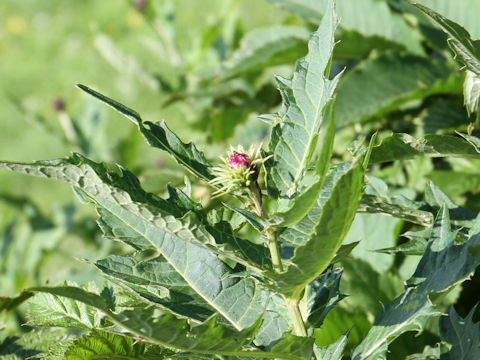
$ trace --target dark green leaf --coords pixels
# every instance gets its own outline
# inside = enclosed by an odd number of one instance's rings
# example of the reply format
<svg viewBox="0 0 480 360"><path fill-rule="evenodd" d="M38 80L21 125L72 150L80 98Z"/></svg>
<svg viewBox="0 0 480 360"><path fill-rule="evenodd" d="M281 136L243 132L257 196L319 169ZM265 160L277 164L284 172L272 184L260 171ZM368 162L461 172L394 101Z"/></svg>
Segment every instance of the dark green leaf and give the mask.
<svg viewBox="0 0 480 360"><path fill-rule="evenodd" d="M183 166L189 171L203 180L208 181L213 178L209 171L210 165L202 153L192 143L186 144L181 141L174 133L170 131L164 121L157 124L150 122L143 122L139 114L135 111L108 97L107 97L96 91L83 85L77 85L80 89L102 101L116 110L125 116L138 126L140 131L150 145L161 149L169 153L179 164Z"/></svg>
<svg viewBox="0 0 480 360"><path fill-rule="evenodd" d="M480 358L480 324L473 324L473 315L476 307L463 319L458 315L453 306L448 309L447 316L440 318L439 324L440 334L441 338L452 345L452 347L449 352L445 353L440 356L440 360L463 360Z"/></svg>

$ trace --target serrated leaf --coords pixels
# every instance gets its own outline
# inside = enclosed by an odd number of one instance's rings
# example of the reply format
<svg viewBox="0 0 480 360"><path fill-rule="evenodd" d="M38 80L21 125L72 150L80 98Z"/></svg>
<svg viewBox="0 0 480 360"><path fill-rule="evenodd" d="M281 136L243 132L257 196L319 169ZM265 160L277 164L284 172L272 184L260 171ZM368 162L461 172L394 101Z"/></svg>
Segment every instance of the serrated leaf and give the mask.
<svg viewBox="0 0 480 360"><path fill-rule="evenodd" d="M372 195L365 194L362 198L359 205L358 212L363 212L373 214L380 214L387 215L424 226L429 226L433 224L434 217L433 217L432 213L415 208L406 206L401 204L393 204L385 201L379 197Z"/></svg>
<svg viewBox="0 0 480 360"><path fill-rule="evenodd" d="M453 306L450 306L446 316L440 318L439 325L440 335L443 340L453 345L449 352L445 353L440 356L440 360L464 360L480 358L480 325L477 323L473 323L473 316L476 306L471 310L467 317L463 319L458 315Z"/></svg>
<svg viewBox="0 0 480 360"><path fill-rule="evenodd" d="M339 79L339 75L332 80L328 79L332 53L335 44L334 33L337 23L333 1L329 2L329 8L318 29L312 36L309 42L309 51L306 57L298 61L292 80L276 77L283 101L282 109L275 115L279 122L273 128L269 145L269 149L273 156L273 164L270 168L270 162L266 163L269 168L267 174L267 180L270 188L275 187L278 191L279 195L291 197L297 192L316 146L318 138L318 133L323 117L326 104L330 101Z"/></svg>
<svg viewBox="0 0 480 360"><path fill-rule="evenodd" d="M68 349L65 353L65 360L107 360L136 359L140 360L149 358L142 356L145 352L145 345L137 342L132 338L128 337L96 330L94 330L76 340ZM164 357L157 357L160 359Z"/></svg>
<svg viewBox="0 0 480 360"><path fill-rule="evenodd" d="M364 121L387 114L393 111L398 111L399 106L415 99L422 99L434 94L451 93L461 93L461 79L452 74L455 70L453 66L443 61L427 59L423 57L411 55L401 55L394 53L388 53L381 56L365 60L345 75L338 87L336 104L337 126L341 126Z"/></svg>
<svg viewBox="0 0 480 360"><path fill-rule="evenodd" d="M319 219L313 222L313 227L310 231L303 234L302 240L303 244L296 246L293 257L288 260L288 266L285 272L274 276L278 290L291 298L298 298L307 284L323 272L329 265L343 241L353 221L360 198L364 182L364 168L362 164L365 156L361 156L350 163L341 167L340 176L325 199L319 198L323 203L320 216L318 217L318 209L313 208L314 215ZM305 221L311 224L298 223L299 226L312 225L310 218Z"/></svg>
<svg viewBox="0 0 480 360"><path fill-rule="evenodd" d="M471 142L456 136L446 135L426 135L420 138L416 138L407 134L395 134L383 139L379 146L374 146L371 154L370 163L380 163L398 160L405 160L420 157L455 157L480 158L480 148Z"/></svg>
<svg viewBox="0 0 480 360"><path fill-rule="evenodd" d="M242 331L238 331L233 328L218 323L215 316L210 318L200 325L192 325L186 320L181 320L169 314L155 315L153 309L138 308L117 313L112 311L103 297L76 287L66 286L59 287L40 287L30 288L26 290L29 294L46 293L64 297L81 302L101 312L112 322L137 337L142 337L145 342L192 353L228 355L252 358L280 358L288 360L305 360L304 354L312 353L313 339L304 337L297 337L289 334L267 352L254 348L251 343L260 323L258 321L251 327Z"/></svg>
<svg viewBox="0 0 480 360"><path fill-rule="evenodd" d="M305 296L307 305L305 315L308 325L318 329L322 324L329 311L340 301L346 296L339 292L340 279L342 274L342 269L337 269L325 273L310 283L306 290Z"/></svg>
<svg viewBox="0 0 480 360"><path fill-rule="evenodd" d="M443 206L439 213L429 242L426 250L419 263L415 272L408 283L417 285L419 290L426 293L439 292L443 291L460 282L468 278L480 262L480 259L469 253L469 247L480 244L480 234L471 235L468 241L460 245L455 245L454 241L456 236L456 231L452 231L450 221L449 212L447 207Z"/></svg>
<svg viewBox="0 0 480 360"><path fill-rule="evenodd" d="M193 174L205 181L210 181L213 177L208 170L211 166L204 156L202 152L198 151L194 144L190 143L186 144L181 141L167 126L164 122L157 123L147 122L143 122L139 114L135 111L112 99L88 87L79 84L78 87L82 90L102 101L119 112L137 125L140 131L146 140L151 146L159 148L169 153L180 164Z"/></svg>
<svg viewBox="0 0 480 360"><path fill-rule="evenodd" d="M306 214L310 211L315 204L320 194L327 175L333 150L333 146L335 133L335 129L334 100L329 106L327 114L324 118L321 125L319 139L320 146L319 155L316 160L315 173L318 177L313 184L309 186L293 199L289 202L289 208L285 211L271 215L275 220L276 225L280 227L288 227L294 225L304 218Z"/></svg>
<svg viewBox="0 0 480 360"><path fill-rule="evenodd" d="M459 245L454 244L455 233L451 229L448 208L443 206L436 220L436 228L432 233L427 249L421 259L413 276L408 281L407 291L385 307L382 314L363 341L356 347L352 355L353 360L382 358L385 354L390 340L405 332L414 330L421 331L429 317L441 314L433 308L429 298L429 294L441 292L466 279L475 269L480 262L480 259L470 255L468 249L473 245L480 244L480 237L478 233L472 235L466 243Z"/></svg>
<svg viewBox="0 0 480 360"><path fill-rule="evenodd" d="M221 74L222 78L229 78L247 72L265 69L267 67L292 62L301 56L306 42L309 36L309 32L302 27L278 25L266 28L255 29L245 34L240 43L239 49L234 52L223 64Z"/></svg>
<svg viewBox="0 0 480 360"><path fill-rule="evenodd" d="M468 114L477 113L479 109L480 99L480 75L474 73L474 72L467 70L463 88L464 90L464 103L468 112Z"/></svg>
<svg viewBox="0 0 480 360"><path fill-rule="evenodd" d="M343 352L350 332L350 329L343 335L334 343L325 348L320 348L316 346L314 348L314 352L317 360L341 360L343 356Z"/></svg>
<svg viewBox="0 0 480 360"><path fill-rule="evenodd" d="M89 330L100 327L102 316L95 310L81 302L66 298L57 295L45 293L41 293L29 300L28 319L27 325L34 327L59 327L83 330Z"/></svg>
<svg viewBox="0 0 480 360"><path fill-rule="evenodd" d="M392 302L384 306L384 310L362 342L356 347L352 353L352 360L375 359L385 359L385 355L388 347L388 342L403 333L409 331L422 331L426 323L432 316L436 316L441 314L433 306L428 297L410 288L403 294Z"/></svg>
<svg viewBox="0 0 480 360"><path fill-rule="evenodd" d="M185 209L173 205L167 201L144 192L134 175L124 170L121 177L108 172L102 164L98 164L77 155L70 159L28 164L0 163L1 168L64 181L82 190L96 205L100 215L99 224L106 236L114 237L140 250L157 248L164 257L191 286L201 296L226 318L239 329L252 325L264 311L268 295L253 279L233 277L230 269L211 252L207 248L218 253L231 255L236 251L226 248L221 251L212 244L213 237L207 230L193 219L188 217L175 218L169 211L175 210L182 216ZM233 256L238 260L243 262L241 257ZM199 241L208 240L202 245Z"/></svg>
<svg viewBox="0 0 480 360"><path fill-rule="evenodd" d="M466 30L461 26L427 7L417 3L413 4L435 21L449 36L449 44L455 53L458 60L467 66L468 69L480 76L480 40L473 40L467 30Z"/></svg>
<svg viewBox="0 0 480 360"><path fill-rule="evenodd" d="M191 318L197 321L204 321L213 314L213 310L207 301L192 289L187 281L179 275L175 268L171 265L161 256L145 261L140 261L131 256L118 256L114 255L105 259L97 261L94 265L98 268L111 280L118 283L131 291L149 304L157 304L175 314Z"/></svg>

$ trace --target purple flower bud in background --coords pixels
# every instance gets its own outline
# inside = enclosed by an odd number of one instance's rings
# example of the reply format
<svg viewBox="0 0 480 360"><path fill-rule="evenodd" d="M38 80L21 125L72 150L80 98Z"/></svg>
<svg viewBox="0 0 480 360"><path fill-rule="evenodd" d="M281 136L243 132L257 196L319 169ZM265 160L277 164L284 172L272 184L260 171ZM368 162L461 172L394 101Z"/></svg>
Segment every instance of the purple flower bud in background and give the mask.
<svg viewBox="0 0 480 360"><path fill-rule="evenodd" d="M145 0L137 0L135 4L135 7L138 11L142 12L144 11L147 4L147 1Z"/></svg>
<svg viewBox="0 0 480 360"><path fill-rule="evenodd" d="M52 105L53 109L56 111L63 111L65 108L65 102L62 97L57 97L53 100Z"/></svg>
<svg viewBox="0 0 480 360"><path fill-rule="evenodd" d="M247 154L235 152L230 157L228 161L228 165L232 168L246 168L250 166L250 159Z"/></svg>

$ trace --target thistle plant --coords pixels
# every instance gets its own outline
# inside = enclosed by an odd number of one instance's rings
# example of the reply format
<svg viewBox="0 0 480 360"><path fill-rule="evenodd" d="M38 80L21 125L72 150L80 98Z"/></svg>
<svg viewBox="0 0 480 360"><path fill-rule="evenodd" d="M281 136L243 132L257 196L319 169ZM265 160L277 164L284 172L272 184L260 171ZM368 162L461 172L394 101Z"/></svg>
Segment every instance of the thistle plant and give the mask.
<svg viewBox="0 0 480 360"><path fill-rule="evenodd" d="M188 190L169 186L167 199L145 191L136 175L121 166L115 171L78 153L64 159L28 163L0 162L0 168L61 181L71 185L80 198L94 204L98 214L98 224L106 237L122 242L131 250L128 254L114 255L91 263L106 277L107 286L102 289L93 284L83 287L72 284L29 288L14 298L0 298L0 310L11 310L27 300L29 304L28 326L43 328L68 328L76 331L42 331L39 336L49 337L50 349L43 351L46 359L243 359L340 360L346 351L350 330L329 344L321 347L323 325L330 311L346 297L340 290L343 263L357 243L343 244L358 211L386 214L429 228L417 235L414 249L402 247L387 250L422 255L415 270L408 278L403 292L388 303L360 341L350 345L352 359L385 359L389 344L404 332L425 330L428 320L441 315L429 295L443 292L468 278L479 263L480 234L478 220L458 217L458 207L434 185L430 185L425 203L393 200L376 195L373 181L365 176L369 165L390 161L392 157L407 159L419 156L478 156L480 140L471 136L412 139L397 133L376 144L375 136L358 147L351 159L332 159L335 130L335 90L342 74L330 74L337 23L334 1L330 1L318 29L311 35L306 56L298 61L292 79L275 78L282 97L282 106L277 113L260 116L271 125L265 147L231 148L215 167L195 145L181 141L165 124L143 121L137 112L82 84L79 88L115 109L135 124L149 145L167 152L196 180L212 186L212 198L222 196L223 203L213 210L203 207ZM464 321L450 308L448 320L440 319L442 338L452 346L441 351L452 357L451 349L463 349L469 346L478 354L478 343L453 335L462 326L466 334L479 333L470 316ZM456 219L450 220L450 208L455 210Z"/></svg>

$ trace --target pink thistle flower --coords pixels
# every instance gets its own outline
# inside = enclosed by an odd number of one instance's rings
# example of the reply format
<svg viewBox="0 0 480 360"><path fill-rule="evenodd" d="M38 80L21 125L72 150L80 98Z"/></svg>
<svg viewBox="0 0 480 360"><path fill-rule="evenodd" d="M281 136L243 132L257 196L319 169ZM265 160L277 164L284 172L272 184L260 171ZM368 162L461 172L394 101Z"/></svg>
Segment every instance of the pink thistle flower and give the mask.
<svg viewBox="0 0 480 360"><path fill-rule="evenodd" d="M242 168L246 168L250 166L250 159L248 155L243 153L235 152L229 157L228 164L231 168L238 168L236 169Z"/></svg>

